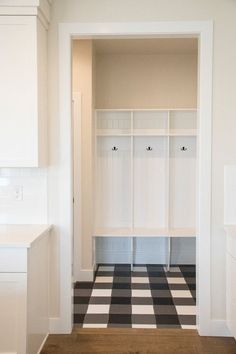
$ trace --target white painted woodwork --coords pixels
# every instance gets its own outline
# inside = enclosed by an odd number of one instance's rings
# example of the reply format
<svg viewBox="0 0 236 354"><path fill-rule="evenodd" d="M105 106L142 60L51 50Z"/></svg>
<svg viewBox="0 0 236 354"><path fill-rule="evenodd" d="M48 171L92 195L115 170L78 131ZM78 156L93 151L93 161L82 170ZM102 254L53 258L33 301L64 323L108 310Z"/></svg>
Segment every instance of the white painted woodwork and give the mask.
<svg viewBox="0 0 236 354"><path fill-rule="evenodd" d="M226 165L224 168L224 224L228 225L232 224L235 225L236 223L236 166L234 165Z"/></svg>
<svg viewBox="0 0 236 354"><path fill-rule="evenodd" d="M0 167L36 167L46 164L47 146L47 124L46 109L47 105L46 96L47 94L46 89L47 85L46 81L47 41L47 30L36 16L0 16L0 52L1 50L0 62Z"/></svg>
<svg viewBox="0 0 236 354"><path fill-rule="evenodd" d="M49 286L49 231L50 227L47 225L7 225L1 226L0 233L0 329L0 354L10 353L21 354L26 354L39 353L41 347L49 332L49 310L48 306Z"/></svg>
<svg viewBox="0 0 236 354"><path fill-rule="evenodd" d="M27 299L27 273L0 273L0 322L1 326L0 337L0 353L3 354L7 353L22 354L26 354L26 335Z"/></svg>
<svg viewBox="0 0 236 354"><path fill-rule="evenodd" d="M236 339L236 315L235 317L236 311L236 258L232 257L231 254L227 253L226 260L226 285L227 283L226 292L226 308L227 324L232 336Z"/></svg>
<svg viewBox="0 0 236 354"><path fill-rule="evenodd" d="M36 240L32 245L28 252L27 289L27 354L37 353L49 332L49 239L48 234Z"/></svg>
<svg viewBox="0 0 236 354"><path fill-rule="evenodd" d="M219 321L212 318L212 308L213 302L211 288L211 224L211 178L212 174L211 163L212 109L212 69L213 47L213 25L212 21L177 21L170 18L169 21L145 22L132 22L122 23L118 22L90 23L81 22L63 23L59 24L59 55L53 52L52 69L56 72L57 68L54 64L54 60L59 60L59 119L54 121L63 133L59 138L57 145L63 153L64 158L56 169L59 182L55 187L52 183L54 197L59 190L63 190L59 199L52 198L51 212L55 221L60 224L57 234L59 238L59 249L60 259L58 268L60 295L56 300L59 307L58 317L52 320L51 328L54 333L70 333L72 328L72 315L73 308L71 298L71 292L72 276L71 272L72 250L72 237L73 229L71 216L73 212L72 203L73 197L71 185L72 186L71 133L71 41L76 35L80 38L101 37L135 36L156 37L165 35L192 36L199 38L199 76L198 95L199 111L198 115L199 125L198 149L197 190L198 199L197 206L197 225L198 235L197 239L198 291L198 316L197 320L199 333L203 335L228 335L225 322L221 316ZM56 137L55 132L58 130L53 130L52 137ZM54 218L55 210L58 214ZM53 169L52 178L55 171Z"/></svg>
<svg viewBox="0 0 236 354"><path fill-rule="evenodd" d="M165 135L168 131L168 111L140 110L141 111L136 110L135 112L134 110L133 127L134 135L139 135L143 134L148 135Z"/></svg>
<svg viewBox="0 0 236 354"><path fill-rule="evenodd" d="M19 273L26 272L27 270L27 252L26 248L22 248L7 246L9 247L0 248L0 273L7 272L15 273Z"/></svg>
<svg viewBox="0 0 236 354"><path fill-rule="evenodd" d="M99 137L97 143L97 172L96 176L97 180L96 215L96 223L98 227L109 227L107 228L116 227L127 227L131 226L132 219L131 210L131 173L130 165L131 155L130 157L131 142L129 138L125 137L105 137L103 138ZM115 147L119 149L116 151L111 149Z"/></svg>
<svg viewBox="0 0 236 354"><path fill-rule="evenodd" d="M134 179L133 185L134 191L133 201L134 209L134 215L133 224L134 228L142 228L147 229L152 228L168 228L167 209L167 191L168 187L167 182L167 147L168 141L166 137L147 137L134 137L134 166L133 171ZM149 146L153 150L149 151L146 150Z"/></svg>
<svg viewBox="0 0 236 354"><path fill-rule="evenodd" d="M196 110L181 110L183 111L177 110L171 110L170 113L170 133L173 133L171 132L178 134L180 130L181 131L185 132L186 135L191 135L191 132L196 133L197 125L197 114Z"/></svg>
<svg viewBox="0 0 236 354"><path fill-rule="evenodd" d="M130 112L126 111L119 111L113 110L115 111L98 111L97 114L97 134L100 135L105 135L107 134L105 133L118 135L119 134L127 134L131 133L131 116Z"/></svg>
<svg viewBox="0 0 236 354"><path fill-rule="evenodd" d="M95 213L96 217L94 236L110 237L131 236L136 237L140 236L175 237L196 237L195 225L196 203L196 132L197 123L196 110L111 110L103 110L99 109L96 113L96 197Z"/></svg>
<svg viewBox="0 0 236 354"><path fill-rule="evenodd" d="M236 339L236 315L235 317L236 311L236 224L230 225L225 226L227 236L226 257L226 309L227 325L230 331L232 336Z"/></svg>
<svg viewBox="0 0 236 354"><path fill-rule="evenodd" d="M232 335L236 338L236 165L229 165L224 167L224 219L226 234L226 300L226 311L227 325Z"/></svg>
<svg viewBox="0 0 236 354"><path fill-rule="evenodd" d="M170 200L169 211L169 222L170 228L195 228L196 208L196 138L183 136L184 137L170 137L170 157L169 161L170 165L170 185L169 196ZM184 146L187 150L185 151L181 150Z"/></svg>
<svg viewBox="0 0 236 354"><path fill-rule="evenodd" d="M44 25L46 27L48 27L50 19L50 13L52 2L52 0L1 0L0 5L0 14L1 16L5 15L8 16L12 15L17 16L37 16Z"/></svg>
<svg viewBox="0 0 236 354"><path fill-rule="evenodd" d="M196 232L195 228L183 228L167 229L169 228L164 229L158 228L160 229L154 228L105 228L95 229L94 237L149 237L169 237L167 236L176 237L180 237L179 235L181 235L181 237L195 237L196 236Z"/></svg>

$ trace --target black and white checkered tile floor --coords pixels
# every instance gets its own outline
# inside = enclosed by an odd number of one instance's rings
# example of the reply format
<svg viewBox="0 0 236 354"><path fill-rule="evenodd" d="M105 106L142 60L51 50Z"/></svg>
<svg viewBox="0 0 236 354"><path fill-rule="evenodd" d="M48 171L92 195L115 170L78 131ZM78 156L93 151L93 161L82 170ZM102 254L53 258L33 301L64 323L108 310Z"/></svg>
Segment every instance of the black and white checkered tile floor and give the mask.
<svg viewBox="0 0 236 354"><path fill-rule="evenodd" d="M171 266L169 273L163 265L135 265L132 273L130 265L118 264L116 265L99 265L94 282L76 282L74 290L74 324L87 328L127 327L132 328L175 328L192 329L196 328L196 294L195 265Z"/></svg>

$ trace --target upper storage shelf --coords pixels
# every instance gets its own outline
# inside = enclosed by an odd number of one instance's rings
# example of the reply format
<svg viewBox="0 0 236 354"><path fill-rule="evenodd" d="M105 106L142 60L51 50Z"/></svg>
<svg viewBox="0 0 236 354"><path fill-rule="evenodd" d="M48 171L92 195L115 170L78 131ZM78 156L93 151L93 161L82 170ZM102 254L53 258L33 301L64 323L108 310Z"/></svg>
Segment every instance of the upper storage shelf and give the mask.
<svg viewBox="0 0 236 354"><path fill-rule="evenodd" d="M110 135L116 136L123 135L130 135L131 133L131 112L127 111L121 111L111 110L107 111L105 110L103 111L97 111L97 126L96 124L97 131L97 135L105 136Z"/></svg>
<svg viewBox="0 0 236 354"><path fill-rule="evenodd" d="M197 114L196 110L172 110L174 111L170 111L169 124L169 135L174 136L192 136L196 135L197 127Z"/></svg>
<svg viewBox="0 0 236 354"><path fill-rule="evenodd" d="M197 113L196 109L181 109L161 110L157 109L143 110L118 110L100 109L96 111L96 135L101 136L177 136L193 136L197 135Z"/></svg>
<svg viewBox="0 0 236 354"><path fill-rule="evenodd" d="M155 111L151 110L139 111L137 110L133 112L133 134L137 136L142 135L167 135L168 133L168 111Z"/></svg>

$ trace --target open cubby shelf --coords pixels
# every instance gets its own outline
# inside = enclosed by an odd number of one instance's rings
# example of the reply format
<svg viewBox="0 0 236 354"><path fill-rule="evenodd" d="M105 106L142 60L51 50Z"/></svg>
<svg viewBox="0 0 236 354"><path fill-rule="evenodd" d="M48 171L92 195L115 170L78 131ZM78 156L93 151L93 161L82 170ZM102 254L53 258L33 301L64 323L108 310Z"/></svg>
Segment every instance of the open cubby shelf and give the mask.
<svg viewBox="0 0 236 354"><path fill-rule="evenodd" d="M196 147L197 125L197 111L192 109L186 110L104 110L98 109L95 114L96 122L96 173L95 224L94 237L120 236L135 237L196 237L195 224L195 210L196 198L195 194L196 178Z"/></svg>
<svg viewBox="0 0 236 354"><path fill-rule="evenodd" d="M114 110L108 109L102 110L96 110L96 135L99 136L170 136L197 136L196 117L197 111L192 109L188 110L136 110Z"/></svg>

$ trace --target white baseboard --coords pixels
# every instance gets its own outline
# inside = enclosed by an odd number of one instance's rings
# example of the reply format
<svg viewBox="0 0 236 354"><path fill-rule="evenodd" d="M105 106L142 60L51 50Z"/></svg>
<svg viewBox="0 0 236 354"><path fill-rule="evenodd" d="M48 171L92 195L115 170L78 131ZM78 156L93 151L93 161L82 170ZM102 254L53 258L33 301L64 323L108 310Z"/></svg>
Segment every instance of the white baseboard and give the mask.
<svg viewBox="0 0 236 354"><path fill-rule="evenodd" d="M41 345L40 346L39 350L38 350L37 354L40 354L42 349L43 349L43 347L49 335L49 334L48 332L45 336L45 337Z"/></svg>
<svg viewBox="0 0 236 354"><path fill-rule="evenodd" d="M50 318L49 321L49 333L52 334L56 334L60 333L59 330L61 326L61 322L59 317L53 317L55 318Z"/></svg>
<svg viewBox="0 0 236 354"><path fill-rule="evenodd" d="M49 318L49 334L71 334L72 330L71 324L67 325L66 326L63 322L63 319L60 317L51 317L53 318Z"/></svg>
<svg viewBox="0 0 236 354"><path fill-rule="evenodd" d="M94 279L94 270L92 269L81 269L83 270L79 270L74 277L74 281L93 281Z"/></svg>
<svg viewBox="0 0 236 354"><path fill-rule="evenodd" d="M204 325L204 328L198 328L198 332L200 336L211 336L228 337L232 337L229 330L227 326L226 320L212 320L208 323Z"/></svg>

